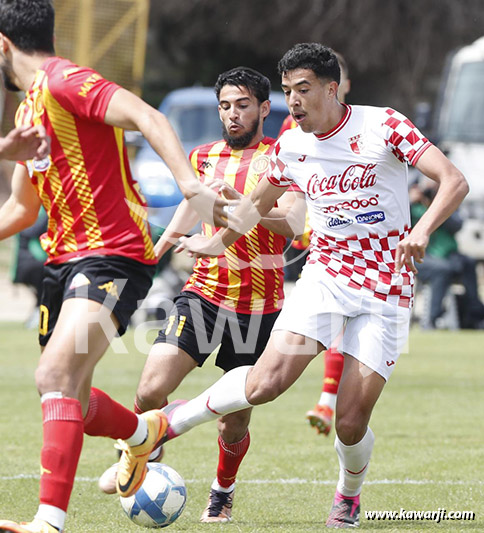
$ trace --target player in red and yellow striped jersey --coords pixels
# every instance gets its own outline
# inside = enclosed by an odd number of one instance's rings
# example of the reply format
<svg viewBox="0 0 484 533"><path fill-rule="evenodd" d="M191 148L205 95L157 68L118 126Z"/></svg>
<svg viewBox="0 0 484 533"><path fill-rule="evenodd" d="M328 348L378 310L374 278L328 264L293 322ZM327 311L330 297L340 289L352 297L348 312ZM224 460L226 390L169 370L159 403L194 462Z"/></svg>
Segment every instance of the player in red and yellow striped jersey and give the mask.
<svg viewBox="0 0 484 533"><path fill-rule="evenodd" d="M42 237L42 245L48 255L47 263L58 264L95 254L123 256L148 264L156 263L145 215L146 204L131 174L123 138L123 129L103 123L111 98L121 87L104 79L90 68L78 67L68 60L50 56L43 62L17 111L16 122L21 125L42 122L51 136L53 150L50 160L27 162L26 166L30 179L49 216L48 232Z"/></svg>
<svg viewBox="0 0 484 533"><path fill-rule="evenodd" d="M302 193L288 193L260 224L236 242L220 257L198 260L192 275L182 291L175 299L174 309L159 334L147 360L137 392L136 407L139 411L161 407L189 372L202 364L220 344L215 364L225 371L255 362L264 349L283 301L283 252L286 238L303 230L305 207ZM195 148L190 157L194 169L202 181L217 181L222 193L229 195L247 195L253 190L268 167L270 152L275 141L263 135L263 122L270 110L270 82L264 75L245 67L238 67L220 75L215 86L224 139ZM201 518L201 522L226 522L230 520L235 479L240 464L248 449L250 440L248 428L251 408L219 418L219 460L216 478L212 485L208 504ZM154 249L159 258L197 223L198 217L184 202ZM220 228L203 224L203 233L209 237ZM290 211L295 219L290 222L286 219Z"/></svg>
<svg viewBox="0 0 484 533"><path fill-rule="evenodd" d="M0 0L0 67L7 89L26 92L16 116L17 126L29 133L33 127L40 136L39 150L21 156L46 156L17 164L13 174L11 195L0 210L0 239L5 239L35 222L41 203L48 214L48 229L41 242L48 255L43 285L39 339L43 350L36 373L36 384L41 397L43 424L43 445L41 455L40 507L33 522L23 525L0 520L0 531L54 532L63 530L84 434L128 439L120 462L136 466L136 476L126 476L126 469L120 468L117 483L120 494L126 497L138 488L146 475L146 453L151 451L167 423L164 414L154 413L138 416L90 385L94 369L116 333L123 333L132 314L149 289L156 260L146 218L146 204L131 176L123 136L123 129L140 130L171 169L182 191L196 206L204 220L228 224L224 209L229 203L197 180L178 139L165 117L133 94L104 79L96 72L54 55L54 11L50 0ZM47 140L46 132L51 139L50 155L43 145Z"/></svg>
<svg viewBox="0 0 484 533"><path fill-rule="evenodd" d="M184 288L219 306L239 313L250 314L268 314L276 312L281 308L283 299L283 255L286 238L282 235L274 233L262 225L257 225L254 229L236 242L222 257L198 259L193 272ZM268 154L276 140L264 136L258 143L244 149L233 148L224 140L204 145L194 150L190 156L192 165L202 181L217 179L223 179L225 183L243 195L248 195L254 189L259 177L267 168L269 160ZM202 230L205 235L211 236L218 229L203 223Z"/></svg>

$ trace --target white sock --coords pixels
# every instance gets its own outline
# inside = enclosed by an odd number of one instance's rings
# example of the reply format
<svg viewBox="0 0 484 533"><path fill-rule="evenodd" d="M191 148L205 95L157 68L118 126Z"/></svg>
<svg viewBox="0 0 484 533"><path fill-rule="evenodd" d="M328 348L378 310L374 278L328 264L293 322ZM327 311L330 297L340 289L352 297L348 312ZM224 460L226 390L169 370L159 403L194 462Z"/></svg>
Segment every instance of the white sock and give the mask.
<svg viewBox="0 0 484 533"><path fill-rule="evenodd" d="M170 423L171 429L178 435L186 432L197 425L217 418L223 415L238 411L252 406L247 400L245 392L245 386L248 372L251 366L243 366L234 369L228 372L209 388L197 397L174 410Z"/></svg>
<svg viewBox="0 0 484 533"><path fill-rule="evenodd" d="M36 513L35 518L47 522L54 527L58 529L61 533L64 527L66 516L66 512L56 507L49 505L44 504L40 504Z"/></svg>
<svg viewBox="0 0 484 533"><path fill-rule="evenodd" d="M323 391L317 404L321 406L326 405L328 406L334 411L336 407L336 403L337 395Z"/></svg>
<svg viewBox="0 0 484 533"><path fill-rule="evenodd" d="M161 446L159 446L153 450L149 456L148 461L153 461L158 458L159 454L160 454Z"/></svg>
<svg viewBox="0 0 484 533"><path fill-rule="evenodd" d="M337 486L337 490L341 495L352 497L360 494L362 485L367 472L374 442L374 435L369 426L364 437L356 444L347 446L342 443L336 435L335 448L338 455L340 467L339 480Z"/></svg>
<svg viewBox="0 0 484 533"><path fill-rule="evenodd" d="M235 482L230 485L230 487L226 488L221 486L218 482L216 477L211 486L211 489L215 490L219 492L229 493L233 491L235 488Z"/></svg>
<svg viewBox="0 0 484 533"><path fill-rule="evenodd" d="M142 443L146 439L148 432L147 423L145 419L138 415L137 414L138 420L138 425L133 435L126 439L126 443L131 446L136 446Z"/></svg>

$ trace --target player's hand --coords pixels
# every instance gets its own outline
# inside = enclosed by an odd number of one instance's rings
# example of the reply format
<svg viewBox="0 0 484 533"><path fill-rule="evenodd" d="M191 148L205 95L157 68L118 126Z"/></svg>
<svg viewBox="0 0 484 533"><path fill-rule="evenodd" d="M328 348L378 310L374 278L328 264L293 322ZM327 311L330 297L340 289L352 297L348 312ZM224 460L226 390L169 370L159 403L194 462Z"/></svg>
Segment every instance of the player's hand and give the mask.
<svg viewBox="0 0 484 533"><path fill-rule="evenodd" d="M219 194L220 194L225 198L231 200L238 200L242 199L244 195L238 191L233 187L225 182L222 182L222 183L219 188Z"/></svg>
<svg viewBox="0 0 484 533"><path fill-rule="evenodd" d="M218 194L214 187L201 184L196 188L187 199L190 205L199 215L202 221L218 227L228 227L237 226L240 222L238 218L233 214L240 200L229 200Z"/></svg>
<svg viewBox="0 0 484 533"><path fill-rule="evenodd" d="M49 155L50 151L50 137L48 136L44 127L40 125L31 127L23 126L14 129L7 134L5 138L0 139L0 157L11 160L43 159Z"/></svg>
<svg viewBox="0 0 484 533"><path fill-rule="evenodd" d="M395 266L395 272L400 273L404 265L411 271L416 274L418 271L414 263L422 263L424 258L426 248L428 244L429 236L423 233L414 230L405 238L399 242L396 249Z"/></svg>
<svg viewBox="0 0 484 533"><path fill-rule="evenodd" d="M189 256L198 258L211 257L216 257L220 255L225 251L225 247L220 237L216 234L210 239L207 237L200 234L195 234L190 237L180 237L178 246L175 250L175 253L179 253L184 250L187 250Z"/></svg>

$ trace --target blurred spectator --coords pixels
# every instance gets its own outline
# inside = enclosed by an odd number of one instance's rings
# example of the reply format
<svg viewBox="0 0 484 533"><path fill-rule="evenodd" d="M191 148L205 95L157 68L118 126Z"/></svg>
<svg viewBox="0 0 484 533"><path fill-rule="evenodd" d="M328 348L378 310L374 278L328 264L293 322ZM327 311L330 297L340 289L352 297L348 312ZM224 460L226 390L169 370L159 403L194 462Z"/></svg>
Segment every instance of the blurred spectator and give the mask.
<svg viewBox="0 0 484 533"><path fill-rule="evenodd" d="M442 303L451 284L455 282L462 284L465 290L462 305L459 305L461 328L466 329L479 329L484 328L484 305L479 298L476 268L476 263L474 259L459 252L455 235L461 229L463 222L458 212L454 212L437 230L432 233L423 263L418 266L418 281L429 284L431 288L429 327L435 329L437 320L444 312ZM432 182L423 186L417 182L410 187L409 193L410 197L412 226L413 227L427 209L435 196L437 184Z"/></svg>

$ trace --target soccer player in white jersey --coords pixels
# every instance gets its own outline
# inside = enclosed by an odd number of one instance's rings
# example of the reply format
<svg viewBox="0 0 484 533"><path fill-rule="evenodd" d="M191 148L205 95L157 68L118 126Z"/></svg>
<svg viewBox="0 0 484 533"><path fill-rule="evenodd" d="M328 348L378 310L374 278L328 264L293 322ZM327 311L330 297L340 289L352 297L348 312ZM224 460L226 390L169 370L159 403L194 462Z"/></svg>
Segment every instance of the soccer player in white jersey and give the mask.
<svg viewBox="0 0 484 533"><path fill-rule="evenodd" d="M360 494L373 447L374 435L368 425L373 408L407 340L415 267L423 258L430 234L457 208L469 190L465 178L445 156L423 136L407 118L392 109L341 104L336 98L340 76L338 62L332 50L315 42L296 45L285 54L278 66L288 107L300 127L284 133L275 145L270 173L262 179L249 199L237 208L247 227L221 230L210 239L197 235L183 241L183 246L196 256L216 256L263 216L294 181L305 193L313 233L309 258L295 287L275 324L267 347L255 366L238 368L229 372L200 396L171 411L167 439L185 432L194 426L224 414L274 400L294 383L312 359L343 331L339 348L345 355L344 372L339 386L335 424L336 433L335 446L340 464L339 479L327 526L337 528L356 527L359 522ZM434 202L411 231L406 178L409 164L440 184Z"/></svg>

